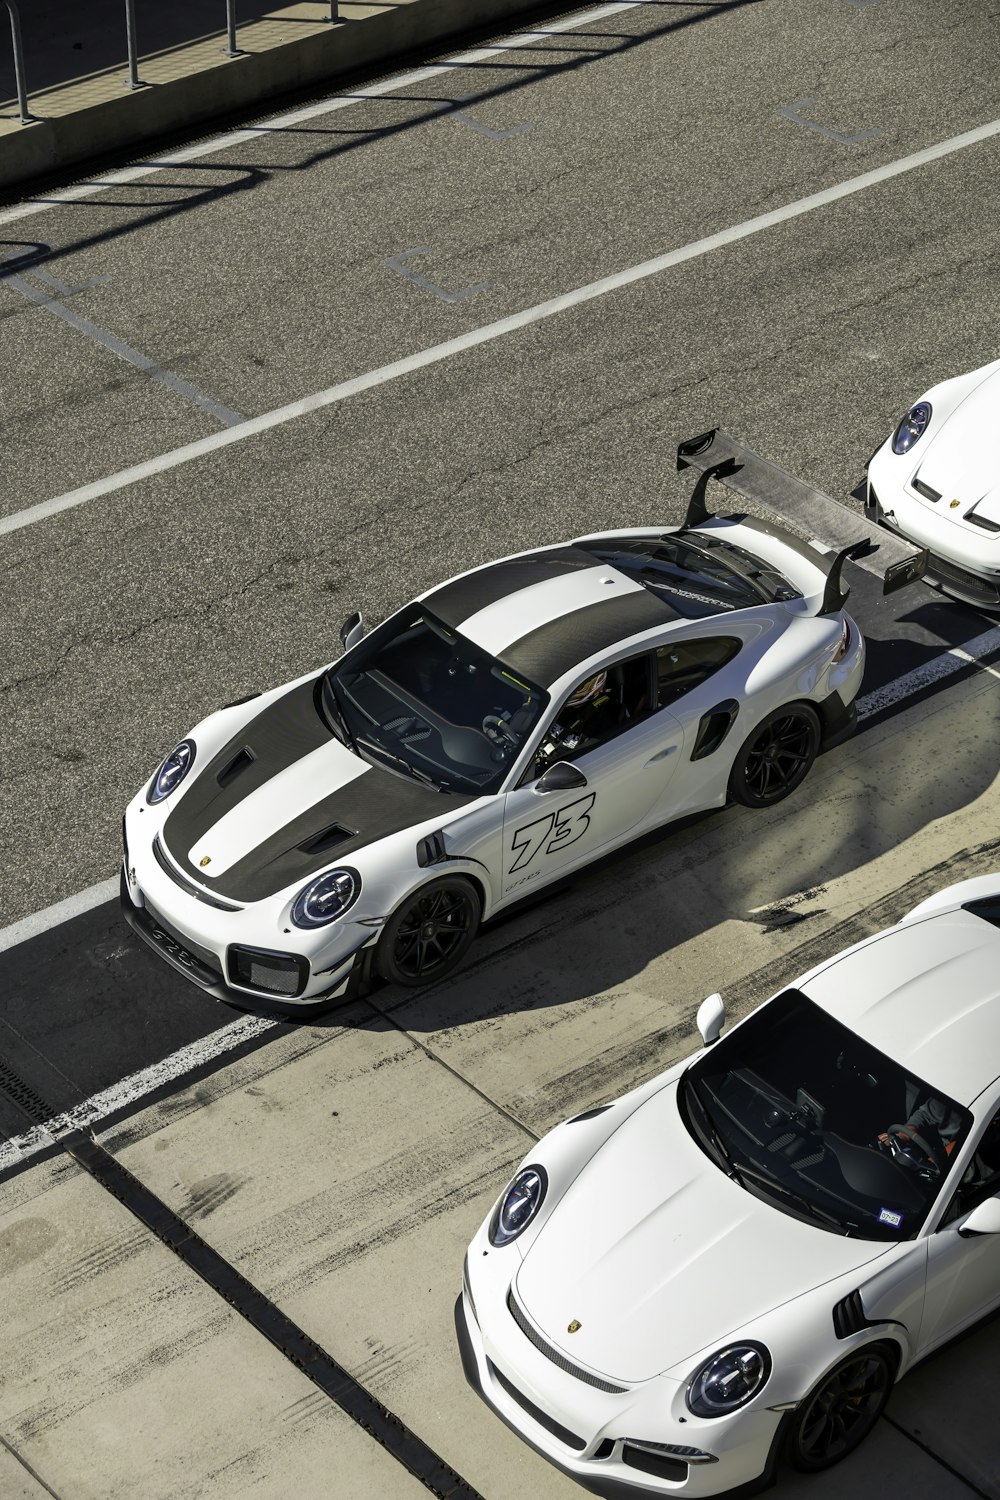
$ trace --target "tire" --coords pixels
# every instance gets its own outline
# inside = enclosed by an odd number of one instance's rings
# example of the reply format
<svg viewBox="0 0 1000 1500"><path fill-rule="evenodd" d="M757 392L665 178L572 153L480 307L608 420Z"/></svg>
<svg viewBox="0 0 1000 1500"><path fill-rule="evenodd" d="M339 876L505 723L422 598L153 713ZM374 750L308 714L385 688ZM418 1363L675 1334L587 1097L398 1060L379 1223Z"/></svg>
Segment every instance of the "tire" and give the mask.
<svg viewBox="0 0 1000 1500"><path fill-rule="evenodd" d="M794 791L805 778L817 755L822 735L819 714L807 703L798 703L779 708L762 720L743 744L734 761L729 782L730 797L745 806L759 808L772 806Z"/></svg>
<svg viewBox="0 0 1000 1500"><path fill-rule="evenodd" d="M410 894L388 919L379 940L375 960L376 971L387 981L408 987L417 987L438 981L453 971L464 957L478 930L482 908L479 892L470 881L460 876L446 876L429 882Z"/></svg>
<svg viewBox="0 0 1000 1500"><path fill-rule="evenodd" d="M873 1344L859 1349L838 1364L799 1406L789 1433L786 1454L793 1467L802 1472L817 1472L833 1466L855 1450L873 1429L887 1402L894 1382L895 1362L885 1346Z"/></svg>

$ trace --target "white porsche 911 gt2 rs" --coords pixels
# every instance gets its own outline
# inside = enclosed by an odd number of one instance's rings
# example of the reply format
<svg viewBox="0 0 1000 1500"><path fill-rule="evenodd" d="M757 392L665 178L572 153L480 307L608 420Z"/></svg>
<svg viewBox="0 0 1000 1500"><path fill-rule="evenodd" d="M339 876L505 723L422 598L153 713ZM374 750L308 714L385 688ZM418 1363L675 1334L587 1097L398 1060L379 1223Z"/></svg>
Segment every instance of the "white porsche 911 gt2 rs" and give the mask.
<svg viewBox="0 0 1000 1500"><path fill-rule="evenodd" d="M877 1422L894 1383L922 1358L1000 1304L1000 875L960 883L922 903L898 924L820 964L717 1041L725 1016L720 996L710 996L697 1014L705 1049L625 1096L562 1123L535 1145L469 1246L455 1324L469 1382L512 1429L557 1466L600 1496L708 1496L765 1487L783 1456L801 1471L823 1470L854 1450Z"/></svg>
<svg viewBox="0 0 1000 1500"><path fill-rule="evenodd" d="M333 665L209 716L170 753L125 813L122 905L131 924L163 957L208 991L237 1002L270 1001L291 1012L357 992L372 970L401 985L437 981L462 958L481 920L654 826L734 800L768 807L798 787L819 749L850 733L866 653L861 633L842 607L841 554L824 553L780 527L748 517L714 517L705 510L702 475L685 526L612 532L524 553L468 572L424 594L366 635L358 616L344 626L345 655Z"/></svg>
<svg viewBox="0 0 1000 1500"><path fill-rule="evenodd" d="M928 550L927 578L961 601L991 609L1000 605L1000 360L934 386L907 410L894 431L868 462L866 517Z"/></svg>

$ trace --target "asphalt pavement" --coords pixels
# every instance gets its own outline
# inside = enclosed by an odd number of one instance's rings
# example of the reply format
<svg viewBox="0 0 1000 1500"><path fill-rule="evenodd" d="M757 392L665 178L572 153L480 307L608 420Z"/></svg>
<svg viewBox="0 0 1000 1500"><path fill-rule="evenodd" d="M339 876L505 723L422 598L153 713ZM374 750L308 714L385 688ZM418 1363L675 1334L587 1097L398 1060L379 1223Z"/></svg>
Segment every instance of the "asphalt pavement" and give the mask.
<svg viewBox="0 0 1000 1500"><path fill-rule="evenodd" d="M412 1495L433 1487L304 1375L39 1126L66 1111L382 1404L474 1493L580 1494L505 1431L463 1386L450 1319L465 1244L526 1144L566 1115L624 1090L690 1050L696 1002L719 987L737 1012L952 880L998 868L996 622L921 585L883 599L868 573L850 568L851 606L869 641L868 712L856 738L820 759L801 794L764 816L732 808L650 840L489 930L457 979L422 996L387 989L314 1025L269 1024L206 999L136 945L112 902L123 805L186 728L220 704L306 671L336 654L340 620L358 606L372 622L438 579L504 553L603 527L680 519L691 482L674 471L676 443L717 424L852 507L867 457L927 385L998 357L998 152L1000 12L975 0L648 3L568 14L520 41L245 123L237 139L191 143L184 156L0 211L0 330L4 433L0 462L0 851L0 1060L22 1088L0 1088L0 1243L6 1335L0 1399L0 1492L28 1497ZM991 1414L998 1325L987 1325L904 1380L873 1440L843 1468L811 1482L783 1475L779 1496L1000 1497L1000 1448ZM67 920L35 915L94 888ZM974 664L949 653L986 640Z"/></svg>

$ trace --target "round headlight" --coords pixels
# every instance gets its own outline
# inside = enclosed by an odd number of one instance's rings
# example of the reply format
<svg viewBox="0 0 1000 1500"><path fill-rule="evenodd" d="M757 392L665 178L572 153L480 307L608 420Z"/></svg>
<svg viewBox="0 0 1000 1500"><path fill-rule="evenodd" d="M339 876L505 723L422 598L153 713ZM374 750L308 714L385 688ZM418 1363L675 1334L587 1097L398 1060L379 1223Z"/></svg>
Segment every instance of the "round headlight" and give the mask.
<svg viewBox="0 0 1000 1500"><path fill-rule="evenodd" d="M695 1415L703 1417L723 1416L743 1406L755 1396L767 1381L771 1368L770 1356L764 1346L752 1343L738 1343L717 1352L700 1367L688 1386L687 1405Z"/></svg>
<svg viewBox="0 0 1000 1500"><path fill-rule="evenodd" d="M932 413L931 403L921 400L913 406L900 421L893 435L892 442L892 451L898 455L903 455L910 451L924 433L930 421Z"/></svg>
<svg viewBox="0 0 1000 1500"><path fill-rule="evenodd" d="M196 751L194 742L186 738L165 759L156 773L147 792L147 803L152 804L159 803L172 793L185 777L194 763Z"/></svg>
<svg viewBox="0 0 1000 1500"><path fill-rule="evenodd" d="M291 917L293 924L301 928L315 928L336 920L354 903L361 891L361 878L357 871L349 868L340 868L326 873L313 881L298 894L292 906Z"/></svg>
<svg viewBox="0 0 1000 1500"><path fill-rule="evenodd" d="M530 1165L518 1171L497 1205L490 1222L488 1234L490 1242L496 1247L504 1246L517 1238L534 1218L544 1198L547 1187L547 1174L541 1165Z"/></svg>

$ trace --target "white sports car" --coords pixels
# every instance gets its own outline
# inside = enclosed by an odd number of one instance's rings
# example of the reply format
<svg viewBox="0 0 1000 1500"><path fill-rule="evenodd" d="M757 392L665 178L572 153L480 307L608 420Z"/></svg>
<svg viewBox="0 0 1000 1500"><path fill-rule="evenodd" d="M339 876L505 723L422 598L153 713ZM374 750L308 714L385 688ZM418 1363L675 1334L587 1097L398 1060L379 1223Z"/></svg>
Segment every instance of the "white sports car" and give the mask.
<svg viewBox="0 0 1000 1500"><path fill-rule="evenodd" d="M866 655L861 633L843 609L842 554L823 553L780 527L746 517L713 517L704 509L702 476L685 527L617 531L525 553L473 570L424 594L365 636L358 616L344 626L345 655L333 665L209 716L172 751L125 812L122 905L134 929L168 961L212 994L244 1004L269 1000L292 1013L358 992L372 970L401 985L437 981L461 959L482 920L654 826L734 800L769 807L800 785L818 751L850 733Z"/></svg>
<svg viewBox="0 0 1000 1500"><path fill-rule="evenodd" d="M928 550L927 577L948 593L975 606L1000 607L1000 360L932 387L903 416L894 431L868 462L866 517Z"/></svg>
<svg viewBox="0 0 1000 1500"><path fill-rule="evenodd" d="M1000 875L955 885L920 905L897 925L825 961L717 1040L725 1015L720 996L710 996L697 1015L706 1048L634 1091L558 1126L534 1147L469 1246L456 1319L466 1377L505 1422L554 1464L599 1495L713 1495L770 1482L782 1454L802 1471L822 1470L850 1453L875 1425L895 1382L923 1357L1000 1303Z"/></svg>

